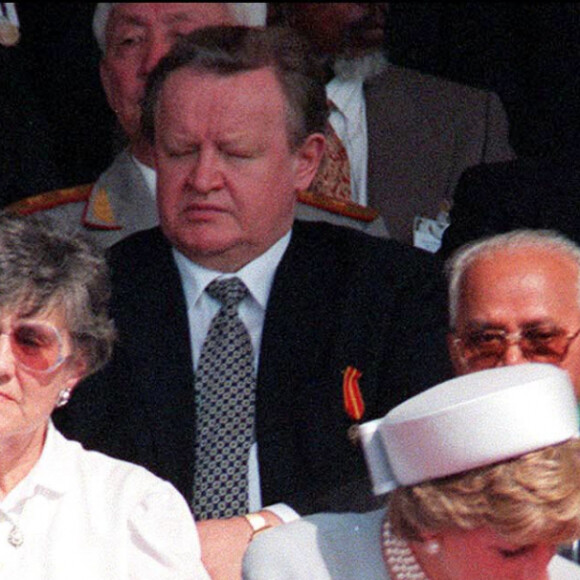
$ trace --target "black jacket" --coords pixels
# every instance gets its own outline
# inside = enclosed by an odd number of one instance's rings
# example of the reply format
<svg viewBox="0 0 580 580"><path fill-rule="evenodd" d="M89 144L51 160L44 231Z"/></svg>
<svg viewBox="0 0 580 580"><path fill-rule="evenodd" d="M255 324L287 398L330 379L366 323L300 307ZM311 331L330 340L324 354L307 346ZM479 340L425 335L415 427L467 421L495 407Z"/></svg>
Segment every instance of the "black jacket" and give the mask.
<svg viewBox="0 0 580 580"><path fill-rule="evenodd" d="M328 224L296 222L289 247L278 267L269 299L262 338L257 393L257 427L262 497L266 505L282 500L304 513L329 509L347 509L356 499L349 496L343 506L334 491L360 479L367 480L361 451L348 439L347 432L353 422L343 409L342 372L349 365L361 370L360 386L367 409L362 421L381 416L408 396L451 376L445 345L446 314L444 292L432 255L399 244ZM65 434L101 451L145 466L173 483L189 501L192 495L195 428L192 363L184 294L169 244L157 228L134 235L112 247L111 259L114 292L112 311L120 335L112 363L79 387L70 405L54 419Z"/></svg>

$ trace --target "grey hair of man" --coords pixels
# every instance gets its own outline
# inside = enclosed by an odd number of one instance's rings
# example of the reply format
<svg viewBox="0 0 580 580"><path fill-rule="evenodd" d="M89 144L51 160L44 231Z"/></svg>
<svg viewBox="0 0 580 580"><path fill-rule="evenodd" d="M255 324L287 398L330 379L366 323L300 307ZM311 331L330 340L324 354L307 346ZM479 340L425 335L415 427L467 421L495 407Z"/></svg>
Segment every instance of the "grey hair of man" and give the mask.
<svg viewBox="0 0 580 580"><path fill-rule="evenodd" d="M0 212L0 308L3 312L14 313L20 317L28 317L47 312L56 307L63 310L66 328L72 339L73 351L86 365L85 376L101 368L110 358L115 337L114 325L108 314L110 287L108 268L101 250L79 232L67 232L55 227L47 220L31 216L25 217Z"/></svg>
<svg viewBox="0 0 580 580"><path fill-rule="evenodd" d="M521 229L485 238L465 245L456 250L446 262L445 269L448 281L448 291L449 323L452 330L456 327L459 305L461 284L470 267L478 260L499 251L516 251L524 248L532 250L536 249L553 252L569 259L576 263L578 270L577 287L579 307L580 307L580 247L564 235L552 230L541 230Z"/></svg>
<svg viewBox="0 0 580 580"><path fill-rule="evenodd" d="M228 8L234 19L237 24L247 26L266 26L267 3L224 3ZM106 53L106 31L109 18L113 9L118 3L97 3L93 18L93 32L98 45L102 53Z"/></svg>
<svg viewBox="0 0 580 580"><path fill-rule="evenodd" d="M145 137L153 144L155 139L155 114L161 90L167 78L175 71L186 68L194 73L209 74L225 77L266 68L272 70L279 82L286 101L287 131L290 149L294 151L300 147L309 135L316 133L324 134L328 114L323 69L308 40L291 29L271 27L261 28L214 26L197 30L180 39L149 75L143 103L142 130Z"/></svg>

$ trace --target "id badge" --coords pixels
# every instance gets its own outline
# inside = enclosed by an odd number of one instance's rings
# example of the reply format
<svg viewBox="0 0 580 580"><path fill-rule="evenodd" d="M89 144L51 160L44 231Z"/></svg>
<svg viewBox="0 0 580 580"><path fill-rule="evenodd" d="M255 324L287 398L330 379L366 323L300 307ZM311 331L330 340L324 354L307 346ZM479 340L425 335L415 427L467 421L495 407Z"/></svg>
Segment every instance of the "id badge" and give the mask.
<svg viewBox="0 0 580 580"><path fill-rule="evenodd" d="M413 227L413 236L414 246L432 253L437 252L441 246L443 233L449 224L448 214L445 212L441 212L436 219L433 219L421 216L415 216Z"/></svg>

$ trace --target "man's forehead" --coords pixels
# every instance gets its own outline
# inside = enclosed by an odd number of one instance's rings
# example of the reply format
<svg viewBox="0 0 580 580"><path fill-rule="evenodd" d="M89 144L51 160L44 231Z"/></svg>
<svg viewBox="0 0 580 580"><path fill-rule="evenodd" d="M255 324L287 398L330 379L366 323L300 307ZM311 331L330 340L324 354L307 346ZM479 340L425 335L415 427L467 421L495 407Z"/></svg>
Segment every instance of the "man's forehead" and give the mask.
<svg viewBox="0 0 580 580"><path fill-rule="evenodd" d="M201 63L193 62L174 69L167 77L161 89L167 91L165 87L169 84L173 85L185 82L216 84L228 87L236 87L241 84L245 84L250 85L259 93L264 90L275 92L284 98L284 94L279 80L273 67L266 66L225 73L206 68L203 62Z"/></svg>
<svg viewBox="0 0 580 580"><path fill-rule="evenodd" d="M285 96L273 71L268 67L224 75L208 71L196 71L186 66L170 73L162 87L154 115L157 136L170 144L190 140L200 130L200 134L211 135L217 140L231 144L247 140L248 135L262 139L275 134L277 139L281 136L287 134Z"/></svg>
<svg viewBox="0 0 580 580"><path fill-rule="evenodd" d="M521 275L528 273L548 277L560 277L567 274L572 274L575 278L578 274L578 263L568 254L555 248L536 246L515 247L499 248L476 257L468 266L465 272L464 281L474 279L474 274L484 272L494 278L507 277Z"/></svg>
<svg viewBox="0 0 580 580"><path fill-rule="evenodd" d="M109 19L109 27L121 25L149 26L157 24L170 25L174 23L187 22L197 26L202 26L218 24L235 24L234 18L226 3L120 3L114 7Z"/></svg>
<svg viewBox="0 0 580 580"><path fill-rule="evenodd" d="M575 260L569 255L557 250L537 247L523 247L516 251L502 250L483 255L469 265L462 280L459 302L459 309L464 315L466 308L472 315L472 309L492 312L510 317L525 316L529 315L533 318L543 318L561 314L571 306L576 310L580 308L578 280L579 269Z"/></svg>
<svg viewBox="0 0 580 580"><path fill-rule="evenodd" d="M248 112L248 107L252 104L260 108L262 116L267 116L268 112L285 113L286 97L273 68L266 66L254 69L225 74L205 69L202 63L198 67L194 64L180 67L169 74L160 91L159 105L156 109L157 112L164 107L168 110L174 109L174 101L178 96L178 89L183 85L200 87L196 91L187 94L187 101L192 103L199 102L208 103L206 95L213 95L212 90L218 90L223 93L232 92L233 96L219 103L230 110L238 109L242 116ZM216 101L209 101L211 105Z"/></svg>

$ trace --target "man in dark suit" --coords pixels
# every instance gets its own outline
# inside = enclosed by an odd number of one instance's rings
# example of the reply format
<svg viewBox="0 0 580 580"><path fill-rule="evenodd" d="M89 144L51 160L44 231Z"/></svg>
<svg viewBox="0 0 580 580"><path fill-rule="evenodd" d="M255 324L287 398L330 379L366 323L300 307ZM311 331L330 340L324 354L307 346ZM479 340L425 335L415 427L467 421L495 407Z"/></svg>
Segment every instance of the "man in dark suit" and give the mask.
<svg viewBox="0 0 580 580"><path fill-rule="evenodd" d="M462 176L455 192L453 205L450 216L451 223L443 235L443 242L438 254L443 259L448 258L453 251L466 243L482 237L522 228L535 229L554 229L564 234L575 242L580 243L580 168L576 154L572 152L554 159L521 159L502 163L484 164L467 170Z"/></svg>
<svg viewBox="0 0 580 580"><path fill-rule="evenodd" d="M94 11L93 28L96 40L102 52L99 68L103 87L127 144L117 155L109 167L93 182L51 191L22 199L8 207L9 211L25 215L33 214L46 216L59 225L81 229L105 249L131 234L158 225L156 205L156 178L152 146L141 134L140 119L140 103L144 94L147 75L178 38L202 26L235 24L252 26L265 24L266 7L264 3L137 3L98 3ZM325 220L340 225L348 225L375 235L386 236L386 229L378 213L357 204L341 202L324 195L313 197L310 192L300 192L295 212L298 218L313 221ZM0 159L4 143L5 138L0 145ZM5 180L1 174L0 185Z"/></svg>
<svg viewBox="0 0 580 580"><path fill-rule="evenodd" d="M241 557L255 526L277 525L287 518L290 506L302 512L352 508L366 487L364 461L352 435L358 421L379 416L415 392L451 375L445 348L445 292L431 255L346 228L320 223L293 223L296 194L308 187L317 170L325 145L326 103L322 79L309 45L287 29L210 28L193 33L163 59L149 79L143 114L144 130L155 146L160 227L133 235L112 248L110 261L113 274L113 315L120 333L112 364L80 389L59 426L88 445L141 464L175 483L188 500L195 502L196 443L200 443L198 376L205 338L219 305L205 290L215 280L238 278L250 292L239 305L239 315L250 336L255 357L256 381L255 433L259 471L251 451L248 462L249 511L258 512L261 519L238 517L199 524L205 563L215 577L239 577Z"/></svg>
<svg viewBox="0 0 580 580"><path fill-rule="evenodd" d="M346 147L351 167L354 201L377 209L384 219L390 236L397 240L429 249L437 248L440 241L436 235L415 233L415 218L424 218L418 222L436 226L443 221L450 205L453 191L462 172L468 167L482 163L511 159L514 155L509 143L507 118L500 100L496 94L426 74L388 62L385 53L390 16L388 3L269 3L269 22L287 24L304 34L315 44L317 52L325 58L328 66L327 93L333 104L330 120Z"/></svg>

